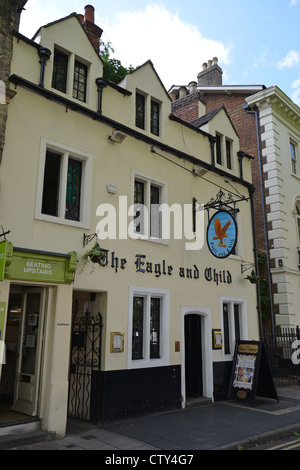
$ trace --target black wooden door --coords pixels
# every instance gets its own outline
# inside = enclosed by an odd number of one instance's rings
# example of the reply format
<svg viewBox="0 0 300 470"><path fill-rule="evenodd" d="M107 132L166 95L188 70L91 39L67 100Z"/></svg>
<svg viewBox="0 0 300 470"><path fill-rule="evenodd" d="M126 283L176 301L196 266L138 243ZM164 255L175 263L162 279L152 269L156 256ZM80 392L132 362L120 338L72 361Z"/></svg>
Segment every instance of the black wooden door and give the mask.
<svg viewBox="0 0 300 470"><path fill-rule="evenodd" d="M201 334L201 316L195 314L185 315L185 369L186 391L186 396L195 397L203 396L202 364L202 357Z"/></svg>

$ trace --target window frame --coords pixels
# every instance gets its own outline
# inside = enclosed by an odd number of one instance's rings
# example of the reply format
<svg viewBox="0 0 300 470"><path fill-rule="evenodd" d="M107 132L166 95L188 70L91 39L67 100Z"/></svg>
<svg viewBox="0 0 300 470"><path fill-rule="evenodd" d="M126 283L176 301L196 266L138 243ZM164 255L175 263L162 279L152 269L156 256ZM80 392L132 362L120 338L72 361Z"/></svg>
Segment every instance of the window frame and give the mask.
<svg viewBox="0 0 300 470"><path fill-rule="evenodd" d="M135 224L136 211L138 203L135 202L135 193L136 182L144 184L144 198L143 196L144 205L147 209L145 213L141 214L142 218L142 232L137 232L134 228L134 238L142 240L165 244L168 244L168 240L164 240L162 237L163 229L162 225L163 221L162 215L159 211L159 206L167 203L168 186L166 182L132 170L131 174L132 184L131 182L132 192L131 199L134 212L132 215L132 224ZM159 205L151 204L151 188L159 188Z"/></svg>
<svg viewBox="0 0 300 470"><path fill-rule="evenodd" d="M297 241L298 245L297 246L299 250L300 244L300 200L296 200L295 207L295 211L296 225L297 237Z"/></svg>
<svg viewBox="0 0 300 470"><path fill-rule="evenodd" d="M152 288L136 287L131 286L129 289L129 300L128 323L128 350L127 363L128 369L155 367L169 365L169 357L170 353L169 349L170 339L170 294L169 290ZM143 322L143 359L132 359L133 312L133 305L135 297L141 297L144 299ZM150 326L151 299L160 299L160 326L159 345L160 357L150 357L151 347L150 336L151 338Z"/></svg>
<svg viewBox="0 0 300 470"><path fill-rule="evenodd" d="M223 166L223 158L222 145L222 141L223 135L217 132L216 133L216 163L219 165Z"/></svg>
<svg viewBox="0 0 300 470"><path fill-rule="evenodd" d="M226 161L226 165L227 169L232 170L232 140L227 137L225 137L225 143ZM229 149L228 147L229 145Z"/></svg>
<svg viewBox="0 0 300 470"><path fill-rule="evenodd" d="M240 298L225 297L221 297L220 301L221 325L223 337L223 341L222 352L224 360L233 360L235 350L236 336L236 327L235 314L236 316L235 306L239 306L239 340L246 340L248 337L247 310L247 300ZM227 339L224 324L224 305L228 304L228 337ZM229 349L228 351L227 346Z"/></svg>
<svg viewBox="0 0 300 470"><path fill-rule="evenodd" d="M136 89L135 96L135 126L139 129L149 133L157 137L161 137L161 116L162 102L154 97L144 92L139 89Z"/></svg>
<svg viewBox="0 0 300 470"><path fill-rule="evenodd" d="M68 53L64 52L58 48L54 46L54 54L53 65L52 76L51 87L58 91L62 93L67 94L68 86L68 80L69 60L70 58ZM58 74L55 68L56 68L57 64L55 63L58 56L63 57L66 59L64 74L64 79L65 77L64 84L64 89L60 89L56 86L57 78Z"/></svg>
<svg viewBox="0 0 300 470"><path fill-rule="evenodd" d="M299 177L298 171L297 146L296 142L292 139L290 139L289 142L290 153L291 169L292 174Z"/></svg>
<svg viewBox="0 0 300 470"><path fill-rule="evenodd" d="M140 129L145 130L146 122L146 96L140 92L136 90L135 101L135 125Z"/></svg>
<svg viewBox="0 0 300 470"><path fill-rule="evenodd" d="M74 65L73 78L72 93L72 97L77 100L85 103L87 99L87 94L88 72L88 66L81 61L75 57ZM83 83L84 87L83 91L79 89L81 83L80 81L80 77L84 77L84 81ZM76 71L76 67L83 70L84 72L85 73L81 73ZM83 93L83 99L78 96ZM76 78L76 74L78 74L78 78Z"/></svg>
<svg viewBox="0 0 300 470"><path fill-rule="evenodd" d="M160 135L160 103L152 98L151 97L150 117L150 131L153 135L158 136Z"/></svg>
<svg viewBox="0 0 300 470"><path fill-rule="evenodd" d="M93 166L93 157L85 152L73 148L46 138L42 138L40 153L36 198L35 219L82 228L90 228L91 208L92 176ZM56 154L61 155L61 166L59 174L58 203L58 209L57 216L46 214L42 212L45 167L47 152L51 152ZM74 220L66 217L66 200L67 186L68 164L69 159L81 161L82 165L80 191L80 220Z"/></svg>

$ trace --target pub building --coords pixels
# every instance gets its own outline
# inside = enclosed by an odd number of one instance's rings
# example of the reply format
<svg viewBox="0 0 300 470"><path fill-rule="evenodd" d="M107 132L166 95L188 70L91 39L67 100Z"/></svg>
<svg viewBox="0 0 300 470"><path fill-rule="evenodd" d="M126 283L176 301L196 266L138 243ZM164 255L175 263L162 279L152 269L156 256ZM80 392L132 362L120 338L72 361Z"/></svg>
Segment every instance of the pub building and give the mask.
<svg viewBox="0 0 300 470"><path fill-rule="evenodd" d="M69 417L98 422L132 415L186 407L195 401L227 400L236 340L260 339L258 286L245 278L257 267L253 213L253 187L251 181L251 157L240 152L238 136L225 109L221 108L209 118L205 130L186 123L171 114L171 101L150 59L115 84L103 79L103 64L99 54L99 41L102 31L94 22L94 8L87 4L84 15L75 13L39 28L32 39L10 30L13 42L10 73L7 85L8 114L1 168L0 223L3 229L1 237L0 328L7 358L1 366L0 424L24 422L63 437Z"/></svg>

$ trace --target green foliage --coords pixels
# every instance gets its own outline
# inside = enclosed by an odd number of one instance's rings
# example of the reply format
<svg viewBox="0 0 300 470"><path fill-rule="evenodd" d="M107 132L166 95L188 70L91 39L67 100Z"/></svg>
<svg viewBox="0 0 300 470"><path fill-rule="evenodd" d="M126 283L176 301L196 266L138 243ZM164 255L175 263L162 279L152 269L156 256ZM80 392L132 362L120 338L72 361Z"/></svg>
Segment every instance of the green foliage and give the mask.
<svg viewBox="0 0 300 470"><path fill-rule="evenodd" d="M258 262L261 266L262 265L264 264L266 260L266 256L264 252L258 252L257 256L258 258Z"/></svg>
<svg viewBox="0 0 300 470"><path fill-rule="evenodd" d="M103 62L103 77L108 80L114 83L117 83L125 77L129 73L134 69L130 64L129 68L124 67L121 63L121 61L110 57L113 52L114 54L114 50L112 47L110 42L106 43L100 40L100 56Z"/></svg>

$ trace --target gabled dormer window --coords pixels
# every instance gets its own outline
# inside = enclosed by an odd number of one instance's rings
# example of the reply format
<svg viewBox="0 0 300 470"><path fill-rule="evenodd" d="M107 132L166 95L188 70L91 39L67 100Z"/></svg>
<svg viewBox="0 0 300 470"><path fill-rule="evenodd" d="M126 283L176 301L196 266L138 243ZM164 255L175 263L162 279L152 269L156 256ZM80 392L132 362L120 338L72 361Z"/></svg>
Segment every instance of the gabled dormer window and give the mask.
<svg viewBox="0 0 300 470"><path fill-rule="evenodd" d="M231 170L233 166L232 157L232 140L231 140L223 135L218 133L216 133L216 163L225 167L230 170Z"/></svg>
<svg viewBox="0 0 300 470"><path fill-rule="evenodd" d="M140 93L142 92L136 92L135 111L135 124L138 128L152 133L153 135L158 136L160 135L160 124L161 104L159 101L149 95Z"/></svg>
<svg viewBox="0 0 300 470"><path fill-rule="evenodd" d="M88 77L88 66L76 58L74 54L71 53L67 54L55 48L54 52L54 56L52 80L52 87L60 92L64 93L80 101L85 102L87 101Z"/></svg>

